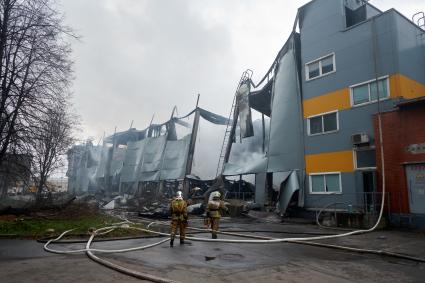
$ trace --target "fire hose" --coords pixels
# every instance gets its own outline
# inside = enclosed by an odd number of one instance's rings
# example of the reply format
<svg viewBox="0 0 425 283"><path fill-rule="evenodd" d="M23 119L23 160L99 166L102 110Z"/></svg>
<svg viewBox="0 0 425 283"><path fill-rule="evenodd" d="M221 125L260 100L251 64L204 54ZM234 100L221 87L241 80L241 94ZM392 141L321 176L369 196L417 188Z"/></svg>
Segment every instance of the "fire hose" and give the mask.
<svg viewBox="0 0 425 283"><path fill-rule="evenodd" d="M49 244L57 242L67 234L73 230L66 231L54 239L49 240L44 246L45 251L60 254L71 254L85 252L88 257L94 261L107 267L125 274L141 279L153 282L170 283L175 281L145 273L138 272L116 264L101 258L93 254L93 252L106 253L121 253L146 249L157 246L165 242L169 241L170 234L149 229L131 226L134 222L125 221L95 230L87 241L85 249L71 250L59 250L50 248ZM331 248L355 252L376 254L381 255L395 257L420 262L425 262L425 259L410 256L396 253L379 250L362 249L342 246L311 242L306 242L315 239L333 238L338 235L331 235L303 238L299 237L287 238L274 238L263 236L250 235L230 232L222 232L218 231L218 233L231 236L254 238L250 240L240 239L211 239L189 236L185 238L194 241L230 243L277 243L284 242L309 245ZM152 244L122 249L99 249L91 248L92 243L96 235L104 235L116 229L131 229L143 232L167 237L167 238ZM204 229L193 227L188 227L189 229L202 232L211 232L211 229ZM166 223L158 222L151 222L148 227L156 224L167 225Z"/></svg>

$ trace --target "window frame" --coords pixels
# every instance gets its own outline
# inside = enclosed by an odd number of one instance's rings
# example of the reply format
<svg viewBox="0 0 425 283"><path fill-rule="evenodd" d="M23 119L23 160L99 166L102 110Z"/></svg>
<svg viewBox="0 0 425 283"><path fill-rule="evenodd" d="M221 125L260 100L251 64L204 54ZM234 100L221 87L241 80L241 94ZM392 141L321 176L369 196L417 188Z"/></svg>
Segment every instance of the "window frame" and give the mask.
<svg viewBox="0 0 425 283"><path fill-rule="evenodd" d="M313 136L329 134L338 132L339 130L339 112L338 110L334 110L332 111L326 112L314 115L307 117L307 132L308 136ZM332 113L336 113L336 121L337 129L335 130L325 132L324 129L324 116L330 114L334 114ZM310 123L310 119L314 118L318 118L316 117L321 117L322 123L322 132L312 134L311 132Z"/></svg>
<svg viewBox="0 0 425 283"><path fill-rule="evenodd" d="M357 156L357 152L360 151L365 151L374 150L375 152L375 158L376 156L376 150L375 146L369 146L367 147L362 147L354 148L353 151L353 157L354 169L360 171L365 171L376 170L377 168L377 164L373 167L358 167Z"/></svg>
<svg viewBox="0 0 425 283"><path fill-rule="evenodd" d="M372 79L367 81L356 84L349 86L350 90L350 103L352 107L357 107L374 103L377 103L378 99L372 101L371 98L371 84L377 81L375 80L377 79ZM354 88L358 87L368 85L368 90L369 100L370 101L357 104L354 104ZM387 96L383 98L379 98L379 101L383 101L387 100L391 97L390 84L389 75L384 75L386 76L378 77L378 84L380 82L379 81L386 80L387 94Z"/></svg>
<svg viewBox="0 0 425 283"><path fill-rule="evenodd" d="M313 80L326 76L335 72L336 72L336 67L335 52L333 52L319 58L312 60L306 63L305 64L305 75L306 81L310 81ZM324 74L322 74L322 60L325 59L331 56L332 56L333 66L333 70ZM315 63L319 63L319 75L315 77L311 78L310 79L309 72L309 65L313 64Z"/></svg>
<svg viewBox="0 0 425 283"><path fill-rule="evenodd" d="M337 194L342 194L342 183L341 172L318 172L316 173L309 173L309 193L312 194L326 195ZM324 176L324 185L326 190L326 180L325 176L328 175L335 175L337 174L339 178L339 191L337 192L331 192L327 191L319 192L313 192L312 183L312 176L315 176L320 175Z"/></svg>

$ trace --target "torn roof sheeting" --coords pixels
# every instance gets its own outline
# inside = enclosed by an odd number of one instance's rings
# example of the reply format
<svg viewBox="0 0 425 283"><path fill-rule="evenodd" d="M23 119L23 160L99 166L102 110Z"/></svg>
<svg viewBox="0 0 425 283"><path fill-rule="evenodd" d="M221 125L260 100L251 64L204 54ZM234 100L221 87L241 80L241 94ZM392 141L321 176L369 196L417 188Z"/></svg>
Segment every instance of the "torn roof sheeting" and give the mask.
<svg viewBox="0 0 425 283"><path fill-rule="evenodd" d="M283 172L280 174L284 175L284 178L279 189L280 193L279 194L279 200L277 208L279 212L281 214L285 213L291 199L293 195L296 191L300 190L300 186L299 177L296 171L291 171L287 172Z"/></svg>
<svg viewBox="0 0 425 283"><path fill-rule="evenodd" d="M297 59L297 53L299 50L299 34L293 32L287 42L277 65L272 100L272 109L268 150L268 156L269 160L267 168L268 172L288 171L297 169L302 170L304 166L303 141L303 123L301 109L301 90L299 78L299 71Z"/></svg>
<svg viewBox="0 0 425 283"><path fill-rule="evenodd" d="M115 189L106 181L108 177L113 177L121 183L137 184L138 182L168 180L183 180L188 173L187 168L189 147L193 130L193 124L187 122L194 113L199 112L199 116L208 123L219 125L227 125L229 120L224 117L200 108L196 108L189 113L182 117L172 117L167 121L161 124L152 124L144 130L131 129L113 134L105 138L102 146L84 146L76 145L69 152L68 158L73 161L78 158L79 162L72 162L68 170L70 188L77 192L87 191L89 187L93 189L101 189L111 190ZM176 124L183 127L176 129ZM79 148L82 152L74 152Z"/></svg>
<svg viewBox="0 0 425 283"><path fill-rule="evenodd" d="M107 174L106 175L107 167L107 162L112 158L111 149L110 147L106 146L106 144L104 144L101 150L99 162L96 168L96 173L95 177L98 178L104 178Z"/></svg>
<svg viewBox="0 0 425 283"><path fill-rule="evenodd" d="M110 176L116 176L120 174L123 167L124 158L125 158L126 149L118 147L113 150L111 163L110 166Z"/></svg>
<svg viewBox="0 0 425 283"><path fill-rule="evenodd" d="M265 172L267 167L267 157L263 150L263 145L262 120L256 120L253 122L254 132L254 136L252 137L242 139L240 142L233 143L231 153L229 157L229 161L225 164L223 174L228 176L232 175L249 174ZM266 118L265 123L265 137L264 144L267 145L268 141L269 124L270 120ZM236 130L235 136L239 136L238 129Z"/></svg>
<svg viewBox="0 0 425 283"><path fill-rule="evenodd" d="M179 140L173 141L167 141L162 162L161 170L160 175L160 180L184 179L186 173L186 169L187 155L191 138L190 134Z"/></svg>
<svg viewBox="0 0 425 283"><path fill-rule="evenodd" d="M266 155L256 154L254 152L246 153L251 159L247 160L241 159L236 162L225 164L223 175L242 175L246 174L270 172L279 175L284 179L284 188L280 189L279 209L281 213L285 212L292 195L298 191L300 195L298 199L298 205L304 206L304 186L298 181L303 179L304 158L303 149L303 122L301 110L301 94L299 61L300 41L298 33L293 32L278 55L274 70L274 79L259 92L253 95L253 105L255 105L255 96L260 97L262 91L270 90L271 96L270 129ZM262 193L260 185L260 193Z"/></svg>
<svg viewBox="0 0 425 283"><path fill-rule="evenodd" d="M251 108L269 117L271 116L271 104L272 90L274 79L270 79L267 83L261 90L256 91L252 91L249 96L249 103Z"/></svg>
<svg viewBox="0 0 425 283"><path fill-rule="evenodd" d="M140 173L137 179L141 181L154 181L159 180L162 165L163 155L166 145L167 139L167 135L163 135L155 138L147 138L145 146L143 151L142 162Z"/></svg>
<svg viewBox="0 0 425 283"><path fill-rule="evenodd" d="M254 132L252 122L251 110L249 100L250 86L250 82L246 80L246 82L241 84L241 85L237 91L236 98L239 112L240 132L241 137L244 138L254 136Z"/></svg>
<svg viewBox="0 0 425 283"><path fill-rule="evenodd" d="M186 166L188 149L191 135L189 134L179 140L170 141L164 136L149 138L136 142L129 142L128 144L123 168L121 172L121 182L155 181L160 180L169 180L184 179Z"/></svg>
<svg viewBox="0 0 425 283"><path fill-rule="evenodd" d="M119 145L125 145L131 141L136 141L144 139L147 135L148 131L157 131L159 136L159 133L165 125L169 132L174 129L175 132L175 127L174 123L187 127L192 127L189 124L181 120L182 119L187 117L194 113L197 110L195 109L182 117L174 117L167 121L161 124L153 124L149 127L143 130L138 130L134 128L129 128L131 129L125 131L119 132L104 138L104 142L107 143ZM197 108L200 112L201 117L210 122L214 124L221 125L227 125L229 119L224 117L201 108ZM169 138L172 140L176 140L175 136L173 133Z"/></svg>
<svg viewBox="0 0 425 283"><path fill-rule="evenodd" d="M225 164L225 167L223 173L224 176L229 176L242 175L259 173L266 172L267 164L267 158L264 156L259 156L256 158L252 158L249 162L245 162L233 164L229 162Z"/></svg>
<svg viewBox="0 0 425 283"><path fill-rule="evenodd" d="M121 172L121 182L133 182L137 177L140 170L144 146L145 146L146 139L134 142L128 142L127 147L123 168Z"/></svg>
<svg viewBox="0 0 425 283"><path fill-rule="evenodd" d="M104 142L107 143L115 144L120 145L125 145L130 141L136 141L145 138L146 132L146 130L138 130L134 128L131 128L128 130L116 133L110 136L104 138Z"/></svg>
<svg viewBox="0 0 425 283"><path fill-rule="evenodd" d="M221 125L227 125L229 121L229 119L224 117L208 111L201 108L198 108L200 112L200 116L204 119L214 124Z"/></svg>
<svg viewBox="0 0 425 283"><path fill-rule="evenodd" d="M303 129L301 111L301 91L299 79L300 72L297 59L297 52L299 52L299 33L293 32L279 53L274 71L274 79L270 81L266 85L261 91L254 94L252 100L255 101L255 96L267 95L267 90L271 94L270 129L266 156L254 155L255 159L251 159L247 165L242 159L225 165L224 175L230 175L260 173L263 168L267 172L277 172L297 170L302 170L304 161L303 156ZM264 160L267 160L265 167ZM266 105L269 102L265 100Z"/></svg>

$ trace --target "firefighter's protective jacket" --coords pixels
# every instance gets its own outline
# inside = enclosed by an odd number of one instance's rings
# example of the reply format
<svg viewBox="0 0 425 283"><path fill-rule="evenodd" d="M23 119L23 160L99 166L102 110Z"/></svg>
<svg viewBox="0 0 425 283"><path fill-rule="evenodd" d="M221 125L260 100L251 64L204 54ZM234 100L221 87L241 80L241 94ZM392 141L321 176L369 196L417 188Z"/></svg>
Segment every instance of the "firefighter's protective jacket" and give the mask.
<svg viewBox="0 0 425 283"><path fill-rule="evenodd" d="M187 204L185 200L181 199L173 199L170 206L170 211L172 218L172 220L178 220L183 221L187 220L188 217L187 212Z"/></svg>

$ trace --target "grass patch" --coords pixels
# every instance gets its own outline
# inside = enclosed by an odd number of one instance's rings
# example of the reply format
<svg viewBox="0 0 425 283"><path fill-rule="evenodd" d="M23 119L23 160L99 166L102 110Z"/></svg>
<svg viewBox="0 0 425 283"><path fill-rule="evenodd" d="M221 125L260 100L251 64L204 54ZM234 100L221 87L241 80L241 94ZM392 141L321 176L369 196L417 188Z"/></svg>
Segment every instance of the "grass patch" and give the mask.
<svg viewBox="0 0 425 283"><path fill-rule="evenodd" d="M88 230L91 228L99 228L117 222L117 219L107 216L101 216L97 215L97 216L86 217L78 219L32 219L18 218L14 220L0 220L0 234L10 234L15 235L18 237L23 237L36 238L46 236L52 234L59 234L67 230L77 228L70 234L88 234ZM126 230L120 228L119 235L126 234ZM113 231L110 236L116 236L117 232ZM49 229L54 229L53 233L46 231Z"/></svg>
<svg viewBox="0 0 425 283"><path fill-rule="evenodd" d="M0 235L5 235L9 237L20 238L38 238L55 235L58 235L67 230L76 229L69 233L75 238L76 236L81 237L89 236L89 229L96 229L111 225L111 224L123 221L119 219L103 213L99 211L90 211L90 213L75 213L76 211L70 211L68 210L58 214L53 217L47 217L38 215L26 217L13 216L5 217L0 217ZM117 229L101 237L114 237L137 236L143 235L141 231L126 229ZM49 232L48 229L53 229L53 232Z"/></svg>

